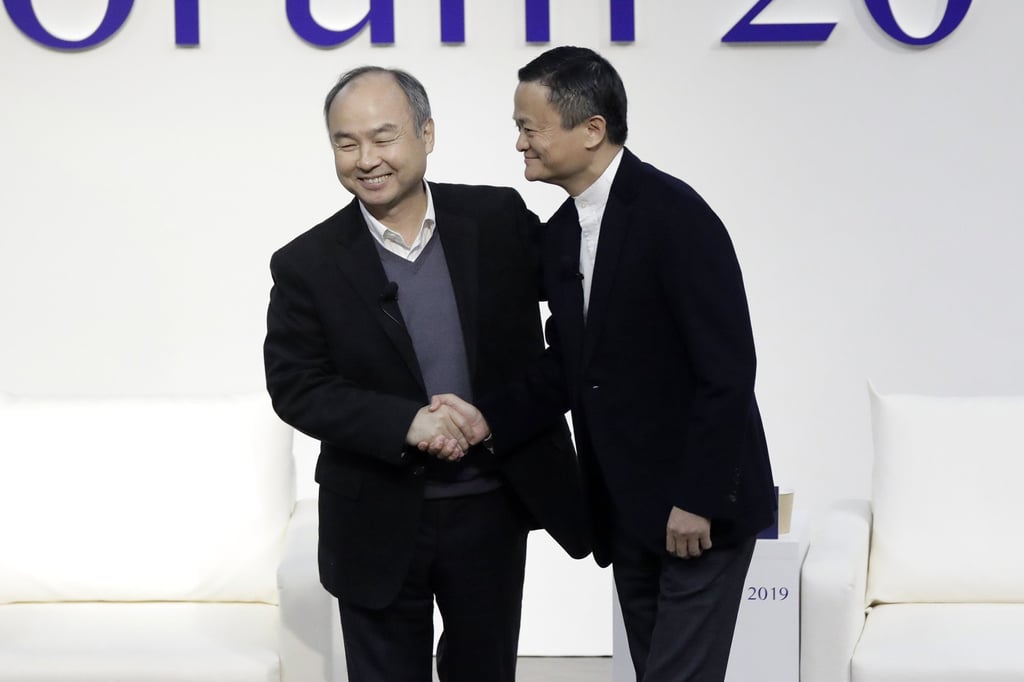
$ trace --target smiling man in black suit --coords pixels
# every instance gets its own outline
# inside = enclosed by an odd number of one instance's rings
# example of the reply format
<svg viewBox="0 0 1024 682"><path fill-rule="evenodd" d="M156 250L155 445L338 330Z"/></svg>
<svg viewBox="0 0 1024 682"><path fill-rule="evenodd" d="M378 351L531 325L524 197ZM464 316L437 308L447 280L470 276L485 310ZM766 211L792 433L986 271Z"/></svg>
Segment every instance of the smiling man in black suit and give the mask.
<svg viewBox="0 0 1024 682"><path fill-rule="evenodd" d="M592 512L595 558L602 567L611 562L637 679L642 682L717 682L724 679L742 588L758 532L773 523L775 494L766 440L754 392L756 358L744 285L730 238L716 214L689 185L645 163L624 147L627 133L625 88L613 66L591 49L558 46L521 68L513 106L527 179L561 186L570 196L549 220L544 237L543 282L552 315L547 325L549 352L522 383L479 397L497 452L514 445L544 419L545 409L571 407L575 436ZM434 402L459 409L476 421L475 410L449 395Z"/></svg>
<svg viewBox="0 0 1024 682"><path fill-rule="evenodd" d="M426 162L434 142L434 124L424 86L406 72L367 66L344 74L326 98L325 115L339 181L356 197L345 208L280 249L270 259L273 279L264 348L267 385L277 413L289 424L322 442L315 475L319 485L321 582L339 601L349 675L360 682L430 681L433 604L436 600L445 624L437 652L438 675L443 682L514 681L528 529L542 526L576 559L589 554L575 455L562 411L496 458L474 420L450 409L427 410L430 395L449 392L467 401L510 382L543 353L534 244L538 222L513 189L425 183ZM439 456L431 456L416 446L432 442Z"/></svg>

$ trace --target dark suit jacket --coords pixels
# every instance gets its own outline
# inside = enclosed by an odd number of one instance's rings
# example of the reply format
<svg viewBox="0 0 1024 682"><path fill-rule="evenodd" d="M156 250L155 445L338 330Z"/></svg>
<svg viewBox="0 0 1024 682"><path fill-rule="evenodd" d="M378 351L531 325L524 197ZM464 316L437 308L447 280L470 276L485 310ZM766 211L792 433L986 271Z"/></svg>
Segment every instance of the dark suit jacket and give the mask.
<svg viewBox="0 0 1024 682"><path fill-rule="evenodd" d="M315 478L320 484L320 572L323 585L342 600L373 608L384 606L396 596L411 559L423 496L425 455L403 441L416 411L429 401L408 331L386 313L402 320L396 302L381 300L388 279L355 199L347 207L277 251L270 260L273 279L264 349L267 384L277 414L295 428L322 442ZM537 264L532 239L538 223L514 190L430 183L438 223L434 237L443 245L461 320L474 394L480 395L514 379L544 351L539 310ZM578 468L563 412L497 459L478 446L465 456L505 478L535 522L543 526L576 559L589 553Z"/></svg>
<svg viewBox="0 0 1024 682"><path fill-rule="evenodd" d="M610 562L609 539L612 508L617 510L620 523L655 551L664 551L667 519L672 506L712 519L712 542L728 546L772 524L776 502L765 436L754 395L755 351L742 277L730 238L717 216L690 186L650 166L625 149L602 221L587 318L584 323L579 265L580 229L573 200L566 201L550 219L545 234L543 277L552 316L547 327L549 350L545 359L531 370L528 381L479 401L500 446L514 446L517 438L543 422L542 412L563 399L571 406L576 442L595 520L594 556L602 566Z"/></svg>

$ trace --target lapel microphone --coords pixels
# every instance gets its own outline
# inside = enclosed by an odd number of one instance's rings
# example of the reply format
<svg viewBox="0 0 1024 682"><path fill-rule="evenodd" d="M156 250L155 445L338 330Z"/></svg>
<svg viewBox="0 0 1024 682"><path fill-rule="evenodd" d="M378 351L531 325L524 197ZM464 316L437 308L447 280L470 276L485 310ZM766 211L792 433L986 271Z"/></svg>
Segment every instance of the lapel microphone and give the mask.
<svg viewBox="0 0 1024 682"><path fill-rule="evenodd" d="M568 260L562 262L562 279L567 281L572 280L583 280L583 274L579 270L579 265Z"/></svg>
<svg viewBox="0 0 1024 682"><path fill-rule="evenodd" d="M398 284L393 281L389 281L382 292L379 297L379 302L381 311L396 324L402 327L404 326L401 321L392 314L388 309L388 305L397 303L398 299Z"/></svg>

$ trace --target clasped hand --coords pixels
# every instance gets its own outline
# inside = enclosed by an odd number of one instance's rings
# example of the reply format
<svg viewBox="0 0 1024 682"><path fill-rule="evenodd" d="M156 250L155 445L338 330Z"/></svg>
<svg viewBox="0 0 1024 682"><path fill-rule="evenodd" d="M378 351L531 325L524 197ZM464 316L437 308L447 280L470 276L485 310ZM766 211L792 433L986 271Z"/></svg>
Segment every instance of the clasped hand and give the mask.
<svg viewBox="0 0 1024 682"><path fill-rule="evenodd" d="M430 404L421 408L416 414L407 434L406 442L443 460L454 462L462 458L470 446L478 444L490 434L490 429L482 414L476 407L453 394L443 394L433 396Z"/></svg>

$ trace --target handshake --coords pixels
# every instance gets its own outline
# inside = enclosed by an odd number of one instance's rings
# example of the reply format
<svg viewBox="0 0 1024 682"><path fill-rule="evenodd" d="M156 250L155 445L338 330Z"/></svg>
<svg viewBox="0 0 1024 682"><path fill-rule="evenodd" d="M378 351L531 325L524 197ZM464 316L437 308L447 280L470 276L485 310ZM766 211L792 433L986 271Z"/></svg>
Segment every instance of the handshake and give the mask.
<svg viewBox="0 0 1024 682"><path fill-rule="evenodd" d="M453 394L443 394L433 396L430 404L421 408L416 414L409 428L406 438L407 444L416 446L421 450L429 453L442 460L453 462L462 458L470 446L480 443L490 434L490 429L482 414L476 407Z"/></svg>

